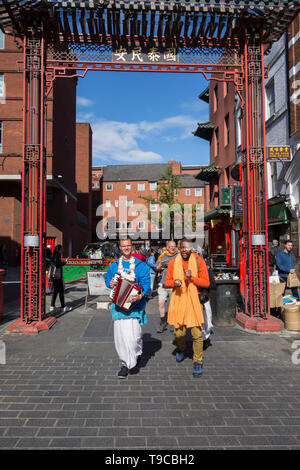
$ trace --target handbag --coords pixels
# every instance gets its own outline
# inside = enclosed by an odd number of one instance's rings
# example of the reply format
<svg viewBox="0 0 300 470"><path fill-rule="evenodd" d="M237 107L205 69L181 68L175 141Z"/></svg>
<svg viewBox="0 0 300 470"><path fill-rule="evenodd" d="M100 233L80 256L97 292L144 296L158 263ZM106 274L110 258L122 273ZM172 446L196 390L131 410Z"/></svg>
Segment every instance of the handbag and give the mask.
<svg viewBox="0 0 300 470"><path fill-rule="evenodd" d="M51 262L50 265L48 273L48 276L49 280L56 280L61 279L61 268L57 268L53 262Z"/></svg>
<svg viewBox="0 0 300 470"><path fill-rule="evenodd" d="M297 273L289 273L287 280L287 287L291 288L295 287L299 287L300 286L300 282L296 274Z"/></svg>

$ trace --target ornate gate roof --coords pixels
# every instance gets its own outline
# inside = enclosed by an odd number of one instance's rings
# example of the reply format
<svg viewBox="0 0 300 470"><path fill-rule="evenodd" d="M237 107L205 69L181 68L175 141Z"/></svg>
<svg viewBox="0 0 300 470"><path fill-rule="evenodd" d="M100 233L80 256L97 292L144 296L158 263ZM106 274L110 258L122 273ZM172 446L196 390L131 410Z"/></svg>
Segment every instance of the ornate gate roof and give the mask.
<svg viewBox="0 0 300 470"><path fill-rule="evenodd" d="M225 0L167 0L163 1L157 0L83 0L79 1L49 0L1 0L0 11L0 27L3 31L10 32L18 36L22 37L27 29L42 22L47 33L54 40L62 42L104 42L116 39L130 37L140 38L145 37L162 38L167 41L177 40L190 41L199 38L204 38L220 40L232 38L239 38L246 26L250 32L262 32L263 42L277 41L300 8L300 1L256 0L233 1Z"/></svg>

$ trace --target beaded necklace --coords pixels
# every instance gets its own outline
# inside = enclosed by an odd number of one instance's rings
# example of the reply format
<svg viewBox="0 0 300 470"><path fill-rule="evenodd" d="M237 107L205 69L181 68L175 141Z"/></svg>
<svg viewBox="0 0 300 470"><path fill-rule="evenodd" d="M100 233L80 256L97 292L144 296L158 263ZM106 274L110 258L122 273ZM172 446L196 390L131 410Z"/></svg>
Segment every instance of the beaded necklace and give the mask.
<svg viewBox="0 0 300 470"><path fill-rule="evenodd" d="M129 261L129 268L130 272L129 273L124 271L123 264L123 258L122 256L119 260L118 267L118 271L123 279L126 279L133 282L135 281L135 259L132 255L131 258L127 261Z"/></svg>

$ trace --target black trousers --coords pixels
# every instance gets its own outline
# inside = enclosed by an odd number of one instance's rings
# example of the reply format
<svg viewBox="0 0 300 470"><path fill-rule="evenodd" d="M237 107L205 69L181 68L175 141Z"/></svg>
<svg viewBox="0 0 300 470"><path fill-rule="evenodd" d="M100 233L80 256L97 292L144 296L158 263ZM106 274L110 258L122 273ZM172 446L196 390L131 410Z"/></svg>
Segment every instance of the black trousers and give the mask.
<svg viewBox="0 0 300 470"><path fill-rule="evenodd" d="M61 307L63 308L65 307L64 294L64 286L62 278L57 280L53 280L53 292L51 300L51 307L54 307L57 296L59 294L60 301L61 303Z"/></svg>

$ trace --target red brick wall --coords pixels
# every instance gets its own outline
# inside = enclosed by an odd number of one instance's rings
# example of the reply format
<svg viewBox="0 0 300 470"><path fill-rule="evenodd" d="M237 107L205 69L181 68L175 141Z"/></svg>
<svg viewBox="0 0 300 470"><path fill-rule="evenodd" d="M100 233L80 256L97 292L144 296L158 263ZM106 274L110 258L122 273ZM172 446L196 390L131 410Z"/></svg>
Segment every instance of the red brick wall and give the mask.
<svg viewBox="0 0 300 470"><path fill-rule="evenodd" d="M300 127L300 95L295 94L300 91L300 70L296 73L292 70L292 74L289 81L290 104L289 102L290 110L290 130L291 136L295 136L297 141L300 142L300 135L296 136L294 134L299 133ZM296 40L296 37L300 30L300 12L298 14L291 24L288 29L288 41L289 45L288 50L288 65L289 71L294 67L296 68L300 61L300 39Z"/></svg>
<svg viewBox="0 0 300 470"><path fill-rule="evenodd" d="M87 123L76 123L76 172L77 194L78 202L77 206L78 210L88 218L89 223L87 236L89 241L91 241L92 233L92 155L92 131L90 125Z"/></svg>
<svg viewBox="0 0 300 470"><path fill-rule="evenodd" d="M60 182L76 197L77 187L75 177L76 170L75 157L76 133L76 79L72 78L55 79L53 91L48 98L47 109L47 175L62 175ZM0 73L4 73L5 93L5 98L0 100L0 119L3 123L3 154L17 154L17 156L0 156L0 175L19 174L22 168L22 127L23 84L22 73L18 71L17 61L23 61L23 53L17 46L12 37L5 36L5 49L0 51ZM62 189L55 187L48 183L46 189L52 195L47 197L47 236L56 236L56 243L62 243L65 249L65 254L68 254L69 242L72 241L74 256L90 236L77 224L77 202L71 197L66 195ZM15 248L21 241L21 204L20 199L21 183L5 183L0 180L0 186L2 197L0 201L0 214L7 214L9 204L9 221L5 221L0 216L0 232L9 244L9 262L15 262ZM90 153L91 144L89 140L87 144ZM80 183L83 184L83 176Z"/></svg>

